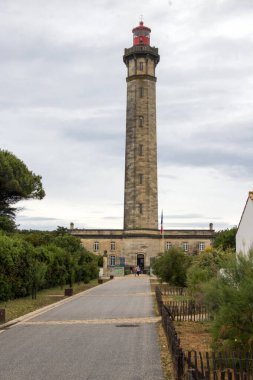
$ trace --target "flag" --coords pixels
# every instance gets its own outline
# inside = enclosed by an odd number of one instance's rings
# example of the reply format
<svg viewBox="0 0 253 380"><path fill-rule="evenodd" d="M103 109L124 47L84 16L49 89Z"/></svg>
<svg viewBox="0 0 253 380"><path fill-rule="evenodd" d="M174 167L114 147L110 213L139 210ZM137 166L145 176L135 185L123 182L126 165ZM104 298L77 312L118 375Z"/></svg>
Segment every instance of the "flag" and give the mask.
<svg viewBox="0 0 253 380"><path fill-rule="evenodd" d="M163 211L162 209L161 216L161 230L160 231L162 235L163 233Z"/></svg>

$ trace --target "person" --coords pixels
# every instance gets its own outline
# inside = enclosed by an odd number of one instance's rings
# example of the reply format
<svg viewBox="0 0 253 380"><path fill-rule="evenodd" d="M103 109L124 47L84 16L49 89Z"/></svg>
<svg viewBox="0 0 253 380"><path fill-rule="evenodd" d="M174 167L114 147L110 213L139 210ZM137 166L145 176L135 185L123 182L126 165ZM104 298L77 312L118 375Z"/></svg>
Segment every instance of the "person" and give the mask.
<svg viewBox="0 0 253 380"><path fill-rule="evenodd" d="M138 277L140 274L141 270L139 266L140 265L137 265L136 270Z"/></svg>

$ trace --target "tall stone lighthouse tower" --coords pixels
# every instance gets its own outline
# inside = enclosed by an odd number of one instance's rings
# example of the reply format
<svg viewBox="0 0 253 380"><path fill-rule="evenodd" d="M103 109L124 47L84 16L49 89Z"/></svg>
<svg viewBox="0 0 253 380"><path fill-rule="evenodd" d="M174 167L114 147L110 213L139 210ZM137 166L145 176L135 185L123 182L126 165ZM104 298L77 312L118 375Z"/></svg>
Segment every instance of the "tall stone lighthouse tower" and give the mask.
<svg viewBox="0 0 253 380"><path fill-rule="evenodd" d="M104 274L119 276L124 273L124 267L128 269L138 265L144 270L148 270L152 264L152 259L172 246L183 248L186 252L195 253L211 246L214 234L212 227L208 230L179 230L169 229L163 230L163 235L158 228L158 201L157 178L157 151L156 128L156 81L155 70L159 60L158 49L150 46L150 36L151 30L141 22L133 30L133 46L125 50L123 58L127 68L127 96L126 129L125 172L124 217L124 229L75 229L71 226L70 234L81 238L82 243L88 251L104 256Z"/></svg>
<svg viewBox="0 0 253 380"><path fill-rule="evenodd" d="M158 49L150 46L150 35L151 29L144 25L142 21L133 30L133 46L126 49L123 58L128 70L126 81L127 81L127 98L126 131L125 182L124 205L124 230L158 230L158 208L157 185L157 150L156 127L156 82L155 69L159 59Z"/></svg>

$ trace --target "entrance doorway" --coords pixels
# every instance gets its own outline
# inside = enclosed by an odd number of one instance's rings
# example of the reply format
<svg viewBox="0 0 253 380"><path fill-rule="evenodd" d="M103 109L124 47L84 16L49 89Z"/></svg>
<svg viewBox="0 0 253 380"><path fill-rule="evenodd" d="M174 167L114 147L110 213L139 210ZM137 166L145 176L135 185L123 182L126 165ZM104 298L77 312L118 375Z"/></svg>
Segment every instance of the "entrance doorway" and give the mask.
<svg viewBox="0 0 253 380"><path fill-rule="evenodd" d="M141 270L142 273L144 270L144 254L137 254L137 266L139 266Z"/></svg>

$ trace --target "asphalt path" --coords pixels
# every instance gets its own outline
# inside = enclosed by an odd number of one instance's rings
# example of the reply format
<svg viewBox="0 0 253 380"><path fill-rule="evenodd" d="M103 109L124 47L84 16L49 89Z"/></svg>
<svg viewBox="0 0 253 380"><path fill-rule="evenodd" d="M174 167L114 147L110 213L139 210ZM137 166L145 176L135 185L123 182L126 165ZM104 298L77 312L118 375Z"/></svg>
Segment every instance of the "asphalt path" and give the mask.
<svg viewBox="0 0 253 380"><path fill-rule="evenodd" d="M39 312L35 316L26 318L20 323L0 332L0 380L80 380L164 380L161 365L156 318L153 312L153 302L150 290L149 280L146 276L115 279L107 283L84 292L62 304L55 306L49 311Z"/></svg>

